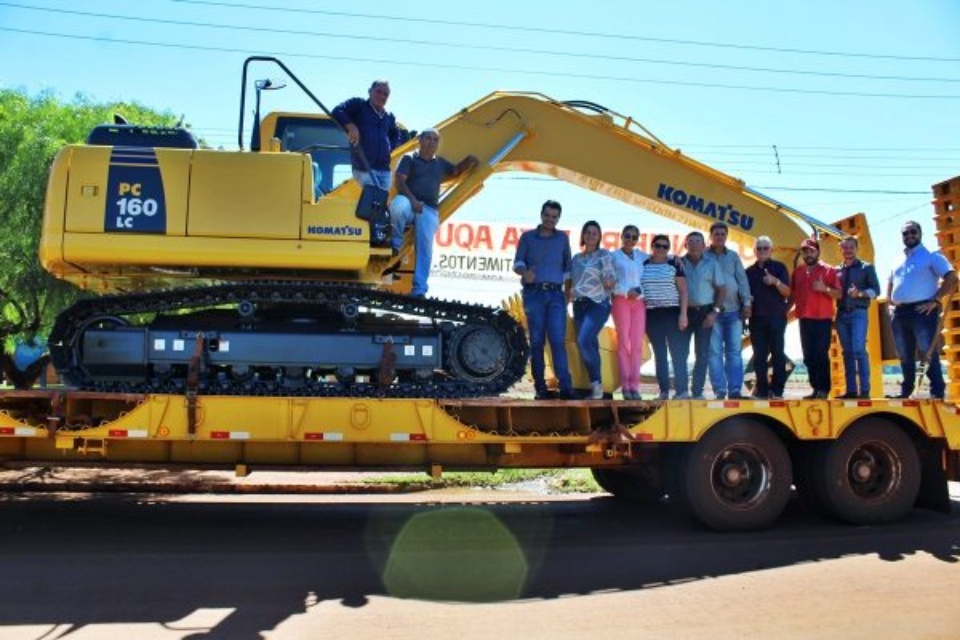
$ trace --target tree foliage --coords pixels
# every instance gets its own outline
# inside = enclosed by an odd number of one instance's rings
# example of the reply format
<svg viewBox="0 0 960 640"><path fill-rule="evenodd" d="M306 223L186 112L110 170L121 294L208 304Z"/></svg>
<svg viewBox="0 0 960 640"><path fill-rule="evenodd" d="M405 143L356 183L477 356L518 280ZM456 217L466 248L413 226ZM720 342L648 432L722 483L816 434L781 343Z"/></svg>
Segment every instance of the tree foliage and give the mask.
<svg viewBox="0 0 960 640"><path fill-rule="evenodd" d="M66 145L82 143L94 125L113 121L114 113L122 114L128 121L146 125L173 125L176 119L171 113L160 113L136 103L95 103L81 95L65 103L48 93L32 97L16 90L0 89L0 229L0 260L0 336L8 347L11 340L28 340L39 334L46 335L57 313L83 293L70 284L55 279L43 270L37 259L45 191L50 166L57 152Z"/></svg>

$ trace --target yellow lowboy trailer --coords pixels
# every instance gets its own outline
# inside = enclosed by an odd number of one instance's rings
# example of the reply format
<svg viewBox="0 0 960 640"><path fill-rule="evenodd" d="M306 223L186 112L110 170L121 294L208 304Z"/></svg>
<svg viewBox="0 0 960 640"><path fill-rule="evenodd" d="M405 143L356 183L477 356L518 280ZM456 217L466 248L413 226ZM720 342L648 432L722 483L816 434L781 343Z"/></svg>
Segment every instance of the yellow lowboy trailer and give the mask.
<svg viewBox="0 0 960 640"><path fill-rule="evenodd" d="M327 115L276 113L254 123L252 152L202 150L186 130L99 126L86 144L62 149L50 170L40 249L41 263L53 274L103 296L86 298L60 313L48 339L52 362L71 389L0 391L0 459L40 462L164 463L169 465L284 466L336 468L490 469L514 467L589 467L600 485L618 497L639 501L668 498L717 530L760 528L775 521L795 488L813 507L851 523L882 523L900 518L915 505L949 509L947 478L956 478L960 445L960 308L956 299L946 306L947 400L530 401L498 397L523 375L528 349L519 312L409 296L413 246L408 237L398 253L383 245L388 231L381 209L357 208L361 190L351 175L350 147L340 125ZM813 234L824 240L857 234L862 258L872 259L873 249L864 213L828 224L750 189L742 182L669 147L632 119L586 101L560 102L539 94L496 92L440 123L444 155L456 159L474 153L482 164L450 184L439 205L440 219L446 220L500 170L546 174L704 230L722 219L740 244L770 235L783 262L791 262L801 240ZM960 260L959 179L936 186L938 244L954 265ZM879 390L886 313L875 303L866 346L874 364L872 388ZM603 376L609 392L619 386L610 361ZM824 259L837 262L837 243L823 242ZM276 59L255 57L246 62L265 62L277 63L306 91L306 87ZM394 150L393 167L415 143ZM833 348L834 388L842 377ZM239 138L244 137L242 93Z"/></svg>
<svg viewBox="0 0 960 640"><path fill-rule="evenodd" d="M446 469L551 468L591 468L600 485L618 497L639 501L657 500L664 495L713 528L727 531L769 526L785 507L793 486L815 508L856 525L896 521L915 506L949 510L947 477L956 479L960 434L960 410L955 403L926 400L537 401L505 398L463 400L197 396L105 394L51 390L7 391L0 396L0 454L4 459L58 462L153 463L187 466L270 466L307 467L320 470L379 468L418 469L437 475Z"/></svg>

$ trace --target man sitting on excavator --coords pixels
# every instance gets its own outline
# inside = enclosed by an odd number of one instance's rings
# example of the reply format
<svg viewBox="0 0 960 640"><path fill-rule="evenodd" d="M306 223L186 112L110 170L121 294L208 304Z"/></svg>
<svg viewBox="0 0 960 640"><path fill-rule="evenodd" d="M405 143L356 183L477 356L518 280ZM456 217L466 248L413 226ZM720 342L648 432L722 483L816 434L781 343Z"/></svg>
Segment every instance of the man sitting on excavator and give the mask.
<svg viewBox="0 0 960 640"><path fill-rule="evenodd" d="M424 297L428 289L427 282L431 266L434 237L439 225L438 207L441 183L446 179L457 176L476 166L479 162L475 156L469 155L455 165L437 154L441 135L436 129L428 128L419 134L419 150L402 158L396 170L395 180L398 193L390 203L390 211L393 228L392 247L396 256L402 246L405 227L414 223L416 257L411 296Z"/></svg>

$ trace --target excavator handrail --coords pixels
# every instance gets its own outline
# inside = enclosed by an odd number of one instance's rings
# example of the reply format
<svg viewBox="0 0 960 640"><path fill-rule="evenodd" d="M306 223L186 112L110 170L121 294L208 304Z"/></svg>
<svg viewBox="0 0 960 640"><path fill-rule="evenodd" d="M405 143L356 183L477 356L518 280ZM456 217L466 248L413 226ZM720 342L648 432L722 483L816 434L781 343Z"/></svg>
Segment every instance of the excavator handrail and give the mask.
<svg viewBox="0 0 960 640"><path fill-rule="evenodd" d="M253 62L271 62L280 67L287 75L329 118L340 126L338 122L327 108L293 72L280 60L271 56L249 56L244 62L242 70L240 100L240 105L238 129L238 147L241 151L244 149L243 136L245 105L245 99L247 88L247 74L249 65ZM259 132L255 130L255 135L259 138ZM254 128L259 129L259 121Z"/></svg>

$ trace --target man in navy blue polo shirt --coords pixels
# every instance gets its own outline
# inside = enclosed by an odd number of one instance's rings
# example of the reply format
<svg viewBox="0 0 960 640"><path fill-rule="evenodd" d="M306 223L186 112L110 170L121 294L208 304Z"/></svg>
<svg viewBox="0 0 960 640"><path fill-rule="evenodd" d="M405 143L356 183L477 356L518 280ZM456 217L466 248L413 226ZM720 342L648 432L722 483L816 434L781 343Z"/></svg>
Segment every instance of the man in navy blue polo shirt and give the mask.
<svg viewBox="0 0 960 640"><path fill-rule="evenodd" d="M391 153L400 144L400 134L394 115L385 109L390 93L390 88L387 80L375 80L368 90L368 98L356 97L349 99L335 107L331 115L346 129L349 142L352 146L352 164L354 177L361 185L373 185L385 189L390 189L392 176L390 169ZM359 152L361 148L367 162L363 162Z"/></svg>
<svg viewBox="0 0 960 640"><path fill-rule="evenodd" d="M546 341L550 344L554 372L559 381L560 398L573 399L572 384L565 347L565 335L567 320L567 296L563 285L570 279L571 257L569 236L556 228L562 209L560 203L549 199L541 207L541 223L537 228L524 232L520 237L514 262L514 272L521 276L523 304L530 338L532 375L534 379L537 399L553 398L546 385L544 351Z"/></svg>

